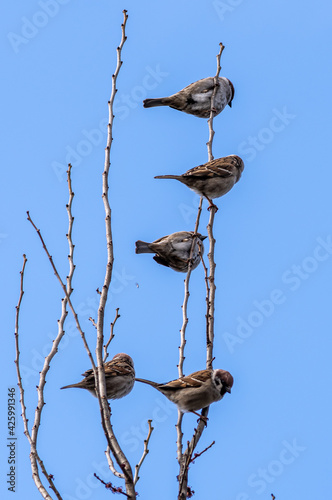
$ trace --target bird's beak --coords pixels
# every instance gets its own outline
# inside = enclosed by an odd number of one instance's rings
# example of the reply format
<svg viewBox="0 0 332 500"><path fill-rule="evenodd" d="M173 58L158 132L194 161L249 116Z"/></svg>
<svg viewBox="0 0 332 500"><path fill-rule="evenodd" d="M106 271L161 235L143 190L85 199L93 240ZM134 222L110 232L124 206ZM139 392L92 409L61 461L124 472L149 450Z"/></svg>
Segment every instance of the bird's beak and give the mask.
<svg viewBox="0 0 332 500"><path fill-rule="evenodd" d="M232 107L232 101L228 103L229 107Z"/></svg>
<svg viewBox="0 0 332 500"><path fill-rule="evenodd" d="M206 239L208 237L206 236L202 236L201 239L202 241Z"/></svg>
<svg viewBox="0 0 332 500"><path fill-rule="evenodd" d="M227 386L226 385L225 390L226 392L231 393L231 388Z"/></svg>

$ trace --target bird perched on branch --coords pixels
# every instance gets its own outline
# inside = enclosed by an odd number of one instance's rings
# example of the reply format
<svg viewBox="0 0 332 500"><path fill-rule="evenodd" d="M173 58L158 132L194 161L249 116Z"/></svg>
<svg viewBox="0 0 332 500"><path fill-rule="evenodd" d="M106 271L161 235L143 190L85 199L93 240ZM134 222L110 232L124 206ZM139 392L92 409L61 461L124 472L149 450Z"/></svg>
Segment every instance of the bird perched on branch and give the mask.
<svg viewBox="0 0 332 500"><path fill-rule="evenodd" d="M146 108L158 106L168 106L177 110L191 114L201 118L209 118L211 111L211 99L215 85L215 81L214 77L209 77L197 81L193 83L176 93L168 97L151 99L145 99L142 105ZM230 80L224 77L219 77L216 91L214 99L214 104L213 111L216 116L225 108L227 104L231 107L234 94L234 87Z"/></svg>
<svg viewBox="0 0 332 500"><path fill-rule="evenodd" d="M149 243L139 240L136 243L136 254L147 253L153 253L157 254L152 258L159 264L169 267L174 270L180 272L187 272L188 270L192 247L194 238L196 239L192 253L191 268L193 270L198 266L204 251L203 241L206 237L198 233L194 236L194 232L181 231L163 237L151 243Z"/></svg>
<svg viewBox="0 0 332 500"><path fill-rule="evenodd" d="M210 207L214 206L212 199L221 197L229 191L240 178L244 168L244 164L241 158L235 155L228 155L230 156L215 159L204 164L193 168L181 175L164 175L156 176L155 179L175 179L181 182L200 195L206 197L210 204Z"/></svg>
<svg viewBox="0 0 332 500"><path fill-rule="evenodd" d="M104 364L106 385L106 391L107 399L119 399L130 393L134 385L135 379L135 373L133 361L131 357L124 353L119 353L114 356L112 360ZM80 388L88 390L92 395L96 397L95 386L95 382L93 370L89 369L81 375L85 378L80 382L62 387L60 389L73 388Z"/></svg>
<svg viewBox="0 0 332 500"><path fill-rule="evenodd" d="M183 412L191 412L196 414L196 411L222 399L226 392L230 393L233 385L233 376L227 371L219 369L205 369L166 383L162 384L139 378L134 379L137 381L150 385L166 396L169 400L176 404L179 410Z"/></svg>

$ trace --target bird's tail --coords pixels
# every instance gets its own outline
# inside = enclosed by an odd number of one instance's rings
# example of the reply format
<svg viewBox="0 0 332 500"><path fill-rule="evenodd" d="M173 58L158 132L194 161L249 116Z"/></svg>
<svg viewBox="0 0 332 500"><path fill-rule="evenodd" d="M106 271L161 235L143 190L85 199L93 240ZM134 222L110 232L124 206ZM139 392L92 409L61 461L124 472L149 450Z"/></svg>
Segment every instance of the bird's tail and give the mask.
<svg viewBox="0 0 332 500"><path fill-rule="evenodd" d="M154 253L149 247L149 243L139 240L135 242L136 248L135 250L136 254L147 253Z"/></svg>
<svg viewBox="0 0 332 500"><path fill-rule="evenodd" d="M159 106L165 106L169 105L169 97L165 97L163 98L145 99L143 102L143 107L146 108L154 107Z"/></svg>
<svg viewBox="0 0 332 500"><path fill-rule="evenodd" d="M75 383L77 384L72 384L65 386L64 386L59 389L75 388L86 388L84 387L79 383Z"/></svg>
<svg viewBox="0 0 332 500"><path fill-rule="evenodd" d="M153 177L156 179L173 179L180 180L181 178L181 176L177 175L161 175Z"/></svg>
<svg viewBox="0 0 332 500"><path fill-rule="evenodd" d="M155 388L158 388L159 384L155 382L144 379L139 378L135 378L135 381L141 382L146 384L150 385Z"/></svg>

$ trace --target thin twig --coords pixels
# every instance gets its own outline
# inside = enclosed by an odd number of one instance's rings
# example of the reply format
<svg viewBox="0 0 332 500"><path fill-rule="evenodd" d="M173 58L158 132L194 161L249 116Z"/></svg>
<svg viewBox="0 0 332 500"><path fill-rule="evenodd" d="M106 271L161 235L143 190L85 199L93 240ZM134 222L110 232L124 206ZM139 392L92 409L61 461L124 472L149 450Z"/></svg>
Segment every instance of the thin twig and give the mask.
<svg viewBox="0 0 332 500"><path fill-rule="evenodd" d="M206 345L210 344L209 343L209 317L210 307L209 300L210 294L209 283L209 279L208 270L205 264L202 253L200 248L200 252L201 260L203 266L205 279L206 291L206 310L207 308L206 317Z"/></svg>
<svg viewBox="0 0 332 500"><path fill-rule="evenodd" d="M183 318L182 325L180 332L179 360L178 371L179 377L183 377L183 365L185 357L184 355L184 351L186 343L185 334L187 325L189 320L187 314L187 307L190 294L189 289L189 284L191 273L191 265L192 257L195 246L197 238L193 236L193 240L190 255L188 266L188 271L186 277L184 281L184 299L182 307L182 314ZM202 196L200 199L196 221L195 226L194 235L196 235L198 231L200 218L202 210L203 198Z"/></svg>
<svg viewBox="0 0 332 500"><path fill-rule="evenodd" d="M109 355L107 351L108 347L113 339L115 335L114 333L114 329L116 322L120 316L119 312L119 308L116 308L116 313L114 321L111 324L110 332L110 336L108 340L104 346L104 356L103 361L105 362L107 359Z"/></svg>
<svg viewBox="0 0 332 500"><path fill-rule="evenodd" d="M24 283L24 274L27 261L25 253L23 256L23 264L22 269L20 272L20 294L17 306L16 306L15 329L15 343L16 357L15 362L20 394L20 399L24 429L24 433L29 441L30 447L30 457L33 479L39 492L42 496L44 498L48 500L52 500L52 498L44 487L40 478L37 462L37 451L35 445L32 441L28 426L28 420L26 410L24 395L24 390L20 367L19 333L19 321L20 309L24 293L23 285Z"/></svg>
<svg viewBox="0 0 332 500"><path fill-rule="evenodd" d="M30 447L30 459L33 478L34 481L38 490L45 499L52 500L52 498L47 491L42 483L39 472L37 461L50 486L59 500L61 500L61 497L53 482L52 477L47 472L42 461L37 453L36 442L31 437L28 426L28 419L26 413L26 408L24 400L24 391L22 378L20 370L19 332L19 317L21 304L24 293L23 287L25 266L27 261L25 253L23 256L23 266L20 273L21 277L20 282L20 294L18 304L16 307L15 332L15 341L16 357L15 361L18 380L18 384L20 392L20 399L24 429L24 433L29 441Z"/></svg>
<svg viewBox="0 0 332 500"><path fill-rule="evenodd" d="M215 115L215 110L214 103L215 97L219 83L219 76L221 69L220 63L221 55L225 47L222 43L219 43L220 48L219 52L217 56L217 70L216 74L214 78L214 89L211 98L211 106L210 117L208 121L209 133L209 139L207 143L208 155L208 161L212 161L214 158L212 151L212 145L215 132L214 133L213 126L213 119Z"/></svg>
<svg viewBox="0 0 332 500"><path fill-rule="evenodd" d="M212 369L213 354L214 338L214 321L215 299L215 292L216 288L215 283L215 269L216 265L214 260L215 244L215 240L213 234L213 227L214 219L217 208L213 205L210 210L210 215L209 222L207 228L210 246L208 255L209 263L208 291L207 310L207 348L206 369Z"/></svg>
<svg viewBox="0 0 332 500"><path fill-rule="evenodd" d="M117 477L123 479L125 479L124 474L119 472L115 469L114 463L110 455L110 451L111 452L109 445L106 450L105 453L108 463L109 467L112 473Z"/></svg>
<svg viewBox="0 0 332 500"><path fill-rule="evenodd" d="M186 343L185 333L188 322L187 307L190 294L189 289L189 284L191 273L191 266L192 258L197 238L193 237L191 249L188 266L188 271L186 277L184 281L184 299L182 307L182 314L183 318L182 325L180 332L179 361L178 368L179 378L184 375L183 370L183 366L185 358L184 352ZM177 457L180 465L182 458L182 447L183 449L182 440L183 434L181 429L182 423L182 414L179 410L178 415L178 420L176 425L177 431ZM199 223L202 210L203 201L203 197L200 197L194 232L194 236L198 233Z"/></svg>
<svg viewBox="0 0 332 500"><path fill-rule="evenodd" d="M141 467L146 457L149 452L148 446L149 442L152 432L154 429L152 426L152 420L148 420L148 423L149 429L147 437L144 441L144 448L142 456L139 462L135 467L135 471L134 482L135 486L139 479L139 474L138 476Z"/></svg>
<svg viewBox="0 0 332 500"><path fill-rule="evenodd" d="M94 473L94 477L100 481L105 487L105 488L109 490L113 493L118 493L123 495L129 498L129 494L128 496L122 489L122 487L117 487L113 486L111 482L106 483L106 482L101 479L96 473Z"/></svg>
<svg viewBox="0 0 332 500"><path fill-rule="evenodd" d="M88 318L89 320L96 329L97 327L95 320L91 317Z"/></svg>
<svg viewBox="0 0 332 500"><path fill-rule="evenodd" d="M195 453L193 457L191 458L190 463L194 463L194 461L207 451L215 444L215 441L213 441L210 445L206 447L203 451L199 453Z"/></svg>
<svg viewBox="0 0 332 500"><path fill-rule="evenodd" d="M180 470L180 473L178 477L179 485L179 491L178 500L184 500L187 498L188 478L188 470L192 455L197 445L206 425L206 421L209 411L209 407L203 408L201 415L205 418L204 419L200 419L198 425L190 442L188 443L186 451L183 454Z"/></svg>
<svg viewBox="0 0 332 500"><path fill-rule="evenodd" d="M70 296L59 274L55 265L52 257L50 254L39 229L37 227L30 216L29 211L27 211L27 218L32 225L36 231L38 235L46 254L47 254L49 260L55 274L65 294L65 297L69 305L74 317L76 324L76 326L82 338L85 348L87 351L92 367L95 369L96 365L95 364L90 350L86 340L85 334L81 327L78 316L71 301Z"/></svg>
<svg viewBox="0 0 332 500"><path fill-rule="evenodd" d="M42 485L40 480L37 461L51 488L54 492L58 499L62 499L54 484L51 475L47 473L46 469L43 462L39 456L37 450L37 440L40 424L42 411L45 404L44 399L44 389L46 381L46 375L50 367L51 361L58 351L58 347L64 334L63 326L68 313L66 308L67 304L67 299L73 291L71 285L75 267L73 261L74 246L72 240L72 230L74 218L71 212L72 203L74 195L71 184L71 165L69 164L67 173L67 177L69 194L69 201L66 206L69 220L69 226L67 236L69 247L69 273L67 277L67 289L65 288L66 297L62 301L62 311L60 320L58 322L58 332L57 336L53 342L52 347L49 353L45 358L44 364L40 374L40 379L37 387L38 401L35 412L35 416L31 434L29 433L26 419L25 410L21 412L25 427L25 433L29 441L31 450L30 457L31 465L33 473L33 478L38 489L45 498L50 498L48 493ZM19 384L23 389L21 380Z"/></svg>
<svg viewBox="0 0 332 500"><path fill-rule="evenodd" d="M183 414L179 409L178 411L178 418L176 426L177 434L177 442L176 440L177 446L177 458L179 465L181 465L182 457L183 444L182 443L183 434L182 429L182 424Z"/></svg>

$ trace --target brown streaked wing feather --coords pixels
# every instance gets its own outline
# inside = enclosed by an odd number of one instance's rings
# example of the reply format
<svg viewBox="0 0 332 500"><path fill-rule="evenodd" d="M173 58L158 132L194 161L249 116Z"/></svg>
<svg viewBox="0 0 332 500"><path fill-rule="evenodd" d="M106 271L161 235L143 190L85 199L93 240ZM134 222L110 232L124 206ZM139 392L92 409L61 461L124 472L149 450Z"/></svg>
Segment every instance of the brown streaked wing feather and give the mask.
<svg viewBox="0 0 332 500"><path fill-rule="evenodd" d="M211 375L211 370L205 369L207 370L202 370L195 372L191 374L187 377L185 378L189 378L201 381L201 382L205 382L210 379Z"/></svg>
<svg viewBox="0 0 332 500"><path fill-rule="evenodd" d="M229 177L233 175L233 173L226 168L224 167L218 166L207 166L206 168L214 175L225 178Z"/></svg>
<svg viewBox="0 0 332 500"><path fill-rule="evenodd" d="M163 390L167 391L168 390L173 390L182 389L190 386L183 380L185 379L179 379L168 382L167 384L166 384L158 386Z"/></svg>
<svg viewBox="0 0 332 500"><path fill-rule="evenodd" d="M188 376L183 377L180 379L174 380L164 385L159 386L164 390L172 389L173 390L186 388L193 387L201 387L202 383L208 380L211 376L211 371L207 370L203 370L192 373Z"/></svg>
<svg viewBox="0 0 332 500"><path fill-rule="evenodd" d="M122 364L118 363L117 361L116 365L110 361L111 362L105 364L105 373L108 376L126 375L130 373L131 373L132 369L126 363Z"/></svg>
<svg viewBox="0 0 332 500"><path fill-rule="evenodd" d="M204 179L210 178L215 176L215 172L213 172L207 169L204 165L200 165L191 169L182 175L182 177L192 177L199 178L203 180Z"/></svg>

